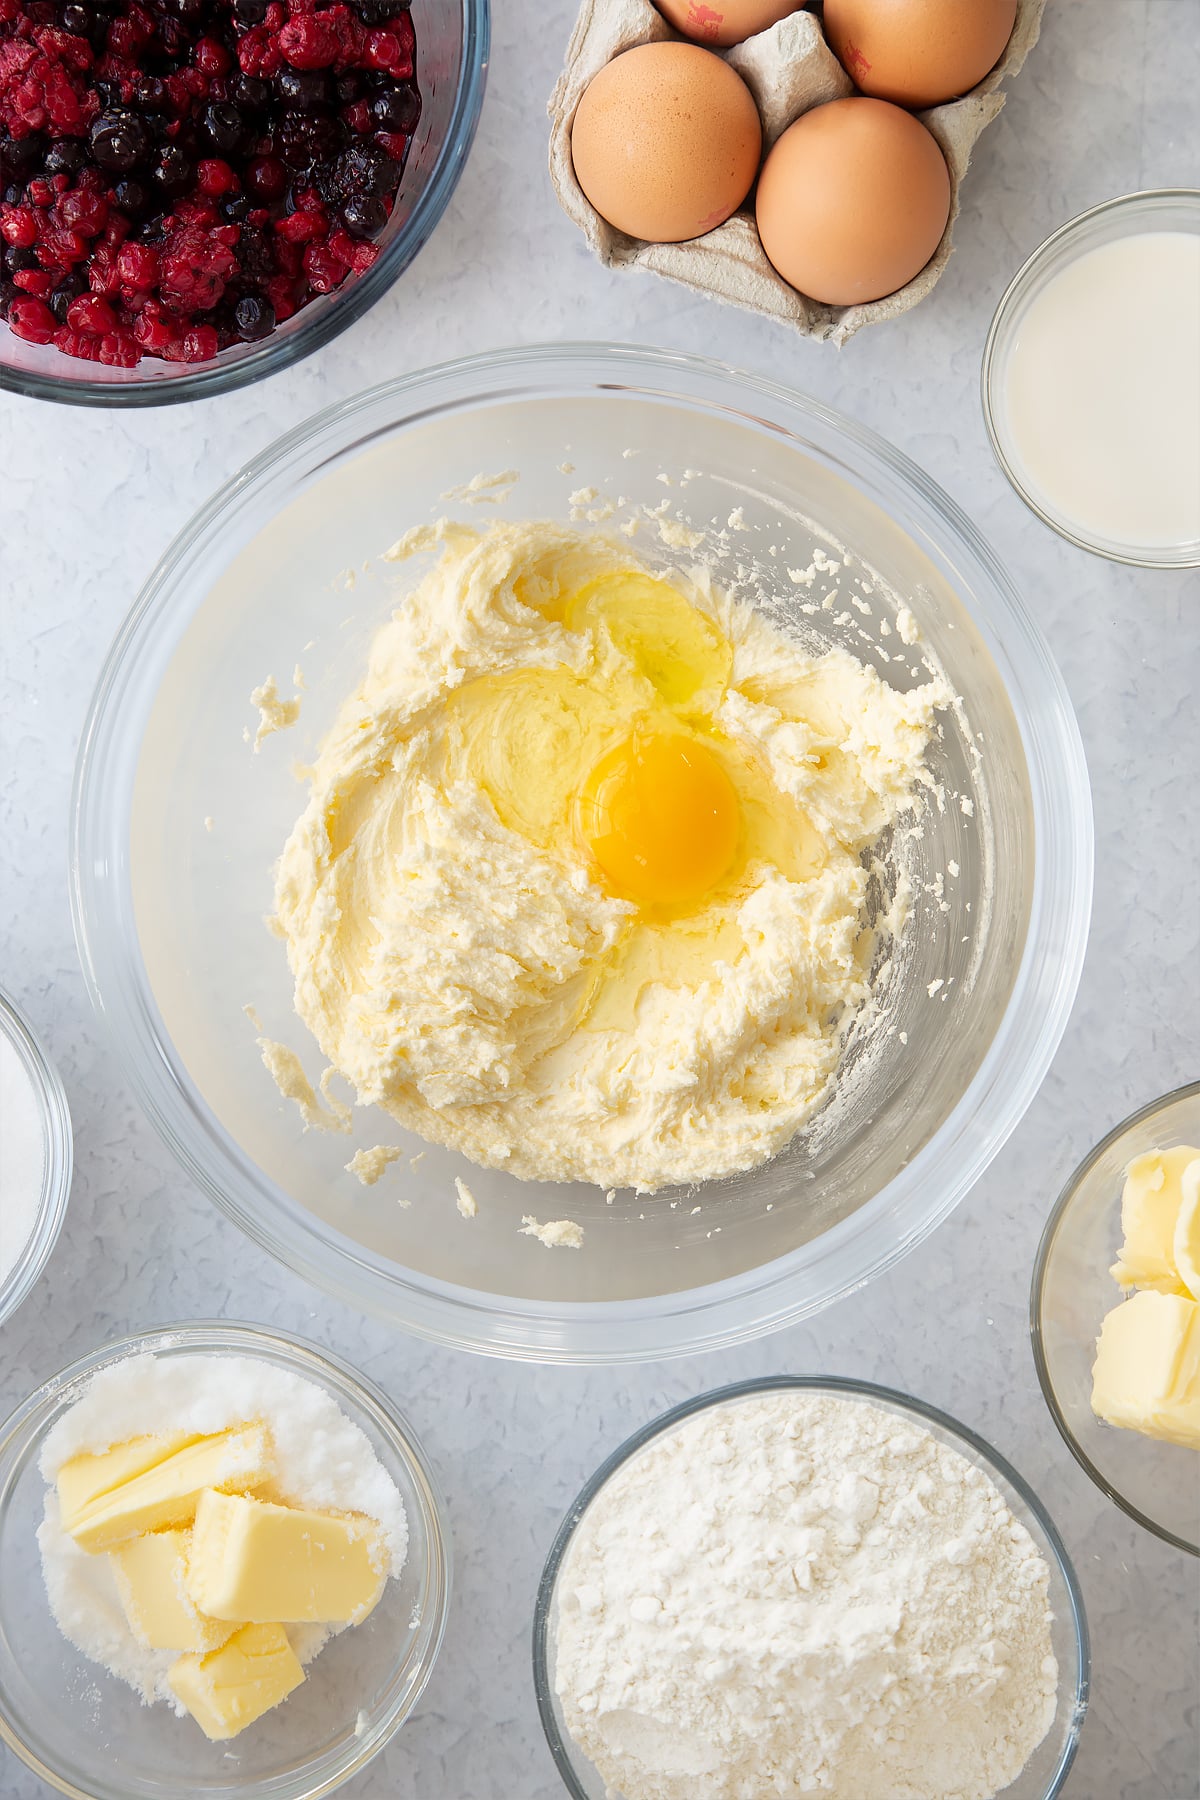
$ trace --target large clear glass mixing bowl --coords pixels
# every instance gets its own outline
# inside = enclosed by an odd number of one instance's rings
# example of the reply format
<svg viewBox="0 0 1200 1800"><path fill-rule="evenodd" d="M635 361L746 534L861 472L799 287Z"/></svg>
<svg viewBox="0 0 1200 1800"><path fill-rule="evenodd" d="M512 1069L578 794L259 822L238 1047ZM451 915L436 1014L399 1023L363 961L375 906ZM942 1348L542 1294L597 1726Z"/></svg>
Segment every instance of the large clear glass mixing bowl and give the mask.
<svg viewBox="0 0 1200 1800"><path fill-rule="evenodd" d="M660 1356L738 1341L803 1317L873 1277L942 1221L1006 1140L1035 1093L1063 1031L1080 972L1089 916L1092 838L1087 773L1070 704L1046 646L997 561L958 509L918 469L868 431L785 389L697 359L618 347L563 345L490 354L400 379L334 407L282 439L218 493L165 555L116 639L84 733L75 798L72 903L89 988L143 1105L188 1171L253 1238L320 1286L434 1339L515 1357L588 1361ZM344 1167L353 1149L403 1142L386 1116L360 1109L353 1138L302 1129L262 1067L246 1004L318 1074L317 1049L293 1015L286 956L262 925L272 901L272 866L303 803L294 776L359 678L370 639L411 577L376 559L405 528L448 511L479 519L602 514L608 501L667 509L705 530L717 577L749 593L807 646L844 644L903 687L926 678L921 657L938 661L964 704L947 713L929 758L936 789L912 852L916 900L880 1019L852 1037L833 1099L784 1152L751 1174L654 1197L519 1181L435 1148L366 1189ZM284 686L298 661L307 680L299 726L249 752L250 691L273 673ZM547 1249L518 1230L523 1215L580 1222L583 1250ZM635 547L652 562L679 560L644 516ZM474 509L460 490L476 476L518 472ZM851 575L872 591L865 608L823 600ZM479 1213L458 1216L454 1177L470 1184Z"/></svg>

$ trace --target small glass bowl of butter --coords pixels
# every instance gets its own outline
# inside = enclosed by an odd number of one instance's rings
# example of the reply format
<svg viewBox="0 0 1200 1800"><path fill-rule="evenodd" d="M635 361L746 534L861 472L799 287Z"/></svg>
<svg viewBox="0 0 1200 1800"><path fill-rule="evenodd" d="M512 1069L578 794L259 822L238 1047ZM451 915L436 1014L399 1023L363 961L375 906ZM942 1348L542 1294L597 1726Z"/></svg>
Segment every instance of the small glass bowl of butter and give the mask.
<svg viewBox="0 0 1200 1800"><path fill-rule="evenodd" d="M1068 1182L1047 1222L1037 1256L1031 1293L1031 1329L1035 1362L1049 1410L1073 1455L1104 1493L1142 1526L1179 1548L1200 1556L1200 1446L1200 1400L1200 1302L1190 1285L1200 1279L1200 1179L1188 1170L1200 1148L1200 1081L1155 1100L1115 1127L1090 1153Z"/></svg>
<svg viewBox="0 0 1200 1800"><path fill-rule="evenodd" d="M139 1334L105 1346L52 1377L0 1429L0 1724L0 1738L42 1778L76 1800L195 1800L253 1794L260 1800L314 1800L338 1787L379 1752L409 1715L428 1681L442 1641L450 1594L449 1540L444 1503L418 1442L388 1398L331 1355L286 1334L249 1326L201 1323ZM162 1358L208 1355L256 1358L322 1389L362 1433L402 1499L409 1531L404 1567L361 1623L335 1637L313 1663L303 1689L232 1738L212 1742L194 1719L177 1716L165 1705L146 1706L131 1686L79 1653L61 1632L48 1603L36 1540L47 1490L38 1459L48 1434L78 1400L94 1373L120 1360L146 1352Z"/></svg>

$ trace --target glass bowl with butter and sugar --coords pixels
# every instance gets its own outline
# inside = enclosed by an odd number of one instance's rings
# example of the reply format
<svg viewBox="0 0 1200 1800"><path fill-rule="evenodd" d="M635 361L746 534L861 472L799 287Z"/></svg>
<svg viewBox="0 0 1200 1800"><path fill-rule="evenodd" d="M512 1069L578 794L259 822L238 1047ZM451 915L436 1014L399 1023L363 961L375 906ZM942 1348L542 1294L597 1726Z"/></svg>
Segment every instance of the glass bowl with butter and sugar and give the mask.
<svg viewBox="0 0 1200 1800"><path fill-rule="evenodd" d="M260 1800L319 1800L368 1763L408 1717L424 1688L441 1645L449 1597L449 1548L444 1506L419 1444L387 1398L340 1361L289 1335L228 1323L196 1323L133 1335L81 1359L40 1387L0 1430L0 1738L45 1781L74 1800L199 1800L253 1793Z"/></svg>
<svg viewBox="0 0 1200 1800"><path fill-rule="evenodd" d="M1047 1222L1037 1256L1031 1294L1031 1333L1039 1378L1052 1417L1077 1460L1105 1494L1140 1524L1179 1549L1200 1553L1200 1086L1198 1081L1153 1101L1116 1126L1092 1151L1070 1179Z"/></svg>
<svg viewBox="0 0 1200 1800"><path fill-rule="evenodd" d="M232 480L169 550L117 638L85 729L74 798L73 913L88 984L147 1115L213 1202L290 1267L353 1305L449 1345L534 1361L633 1361L727 1345L803 1318L874 1276L946 1217L1022 1117L1062 1034L1083 959L1092 874L1090 795L1078 732L1048 648L997 561L953 503L889 445L802 395L705 360L626 346L541 344L405 375L307 421ZM845 794L882 797L861 835ZM900 773L916 809L891 812Z"/></svg>

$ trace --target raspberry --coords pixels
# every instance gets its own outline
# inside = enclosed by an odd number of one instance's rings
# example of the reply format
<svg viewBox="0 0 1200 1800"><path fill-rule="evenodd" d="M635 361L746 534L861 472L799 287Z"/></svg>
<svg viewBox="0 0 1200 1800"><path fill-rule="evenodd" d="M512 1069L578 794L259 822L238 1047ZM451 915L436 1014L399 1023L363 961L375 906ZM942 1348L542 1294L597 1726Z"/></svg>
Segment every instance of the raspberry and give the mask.
<svg viewBox="0 0 1200 1800"><path fill-rule="evenodd" d="M210 310L221 300L227 282L236 271L236 259L232 251L199 228L185 226L171 234L162 253L160 291L167 304L189 314Z"/></svg>
<svg viewBox="0 0 1200 1800"><path fill-rule="evenodd" d="M92 334L79 332L63 326L54 333L53 341L56 347L68 355L83 360L100 361L101 340Z"/></svg>
<svg viewBox="0 0 1200 1800"><path fill-rule="evenodd" d="M140 358L140 350L132 332L123 330L104 335L100 341L100 351L98 359L101 364L131 368L137 365Z"/></svg>
<svg viewBox="0 0 1200 1800"><path fill-rule="evenodd" d="M328 233L328 220L323 210L302 211L298 210L289 216L276 221L274 228L277 234L289 244L305 245L326 237Z"/></svg>

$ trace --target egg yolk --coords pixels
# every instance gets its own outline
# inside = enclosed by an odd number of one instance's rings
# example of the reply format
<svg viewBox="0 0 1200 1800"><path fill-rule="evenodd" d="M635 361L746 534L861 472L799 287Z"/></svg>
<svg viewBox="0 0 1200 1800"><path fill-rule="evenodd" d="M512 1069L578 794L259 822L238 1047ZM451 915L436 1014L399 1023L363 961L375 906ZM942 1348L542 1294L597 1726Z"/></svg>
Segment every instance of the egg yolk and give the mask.
<svg viewBox="0 0 1200 1800"><path fill-rule="evenodd" d="M713 888L733 863L739 842L740 812L735 788L718 758L700 742L681 733L634 734L604 755L589 773L577 802L577 828L614 893L644 905L675 905L697 900Z"/></svg>

